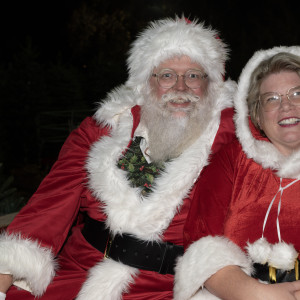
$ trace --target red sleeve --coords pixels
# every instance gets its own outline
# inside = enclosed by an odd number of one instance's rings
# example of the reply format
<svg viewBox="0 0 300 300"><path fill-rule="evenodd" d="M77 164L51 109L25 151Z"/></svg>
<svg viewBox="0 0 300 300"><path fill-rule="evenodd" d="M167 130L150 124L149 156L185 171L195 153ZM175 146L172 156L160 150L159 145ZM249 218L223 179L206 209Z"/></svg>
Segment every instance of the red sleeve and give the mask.
<svg viewBox="0 0 300 300"><path fill-rule="evenodd" d="M191 243L209 235L223 235L223 226L231 199L233 182L234 168L234 163L237 156L237 149L241 146L235 141L222 148L219 152L213 156L210 164L203 170L199 179L196 184L195 191L188 216L186 220L184 231L184 245L186 249Z"/></svg>
<svg viewBox="0 0 300 300"><path fill-rule="evenodd" d="M86 176L85 163L91 144L98 140L100 136L108 134L108 129L99 127L91 117L84 120L78 129L74 130L66 140L60 152L58 159L35 193L31 198L28 203L20 212L8 228L8 233L20 233L25 237L29 237L40 242L42 246L51 247L55 255L59 250L64 242L69 231L78 213L80 205L80 196L85 186Z"/></svg>

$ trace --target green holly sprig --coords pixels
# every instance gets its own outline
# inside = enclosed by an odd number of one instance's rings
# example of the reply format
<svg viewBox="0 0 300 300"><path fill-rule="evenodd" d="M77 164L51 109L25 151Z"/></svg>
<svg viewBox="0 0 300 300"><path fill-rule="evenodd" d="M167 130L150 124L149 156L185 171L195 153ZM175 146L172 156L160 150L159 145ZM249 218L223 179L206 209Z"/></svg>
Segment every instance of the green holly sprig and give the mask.
<svg viewBox="0 0 300 300"><path fill-rule="evenodd" d="M142 187L142 195L146 195L151 192L151 188L155 179L161 172L164 168L163 164L152 163L148 163L143 155L139 145L140 143L140 138L136 138L123 156L119 159L118 163L118 167L127 172L127 177L133 187Z"/></svg>

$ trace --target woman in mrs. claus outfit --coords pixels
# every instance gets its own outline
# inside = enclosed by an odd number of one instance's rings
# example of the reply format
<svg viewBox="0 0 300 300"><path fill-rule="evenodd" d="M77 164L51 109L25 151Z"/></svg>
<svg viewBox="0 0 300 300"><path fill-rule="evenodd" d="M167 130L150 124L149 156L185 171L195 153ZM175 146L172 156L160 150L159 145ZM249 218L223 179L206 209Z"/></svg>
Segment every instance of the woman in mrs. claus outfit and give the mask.
<svg viewBox="0 0 300 300"><path fill-rule="evenodd" d="M234 98L234 106L236 111L235 122L238 139L225 147L214 156L208 167L203 171L198 184L184 230L186 251L177 267L175 293L177 300L194 299L300 299L300 291L298 253L300 249L300 116L300 47L282 47L256 52L246 65L240 77L236 94Z"/></svg>

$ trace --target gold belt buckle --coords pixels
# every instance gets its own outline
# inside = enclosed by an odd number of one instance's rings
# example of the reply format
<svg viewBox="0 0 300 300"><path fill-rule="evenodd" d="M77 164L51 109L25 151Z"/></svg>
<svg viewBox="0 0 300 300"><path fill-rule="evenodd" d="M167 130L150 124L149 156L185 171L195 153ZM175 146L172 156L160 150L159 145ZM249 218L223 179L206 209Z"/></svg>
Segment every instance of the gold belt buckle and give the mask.
<svg viewBox="0 0 300 300"><path fill-rule="evenodd" d="M272 283L276 283L277 278L276 277L276 268L271 266L269 266L269 282Z"/></svg>
<svg viewBox="0 0 300 300"><path fill-rule="evenodd" d="M110 233L107 240L106 247L104 253L104 258L109 258L109 255L112 243L114 239L114 238Z"/></svg>
<svg viewBox="0 0 300 300"><path fill-rule="evenodd" d="M295 265L295 279L298 280L299 280L299 262L298 258L296 258Z"/></svg>
<svg viewBox="0 0 300 300"><path fill-rule="evenodd" d="M277 280L276 275L276 268L271 266L269 266L269 281L272 283L276 283ZM295 273L295 280L299 280L299 262L297 258L295 261L294 267Z"/></svg>

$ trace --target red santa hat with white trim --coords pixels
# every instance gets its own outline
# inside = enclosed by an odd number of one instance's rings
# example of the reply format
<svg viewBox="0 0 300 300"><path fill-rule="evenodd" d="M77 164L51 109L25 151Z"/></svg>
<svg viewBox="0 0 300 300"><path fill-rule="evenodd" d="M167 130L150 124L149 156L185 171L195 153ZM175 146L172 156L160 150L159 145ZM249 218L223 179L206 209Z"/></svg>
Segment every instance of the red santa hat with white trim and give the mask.
<svg viewBox="0 0 300 300"><path fill-rule="evenodd" d="M228 57L228 51L227 46L218 36L218 32L209 27L205 27L203 23L198 23L197 20L190 21L183 17L181 18L177 17L174 19L169 18L151 22L147 28L139 34L138 38L132 43L127 62L129 73L127 84L138 91L146 84L151 76L153 69L162 62L173 57L185 55L191 58L192 61L199 63L208 75L211 82L217 83L223 81L225 70L225 63Z"/></svg>

